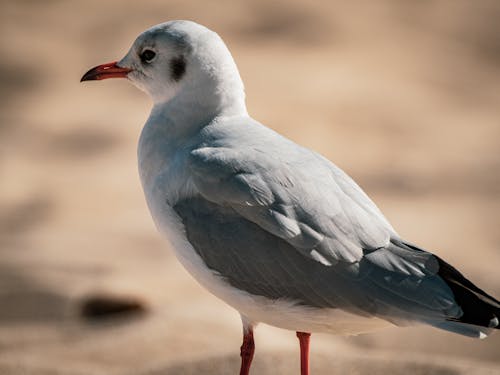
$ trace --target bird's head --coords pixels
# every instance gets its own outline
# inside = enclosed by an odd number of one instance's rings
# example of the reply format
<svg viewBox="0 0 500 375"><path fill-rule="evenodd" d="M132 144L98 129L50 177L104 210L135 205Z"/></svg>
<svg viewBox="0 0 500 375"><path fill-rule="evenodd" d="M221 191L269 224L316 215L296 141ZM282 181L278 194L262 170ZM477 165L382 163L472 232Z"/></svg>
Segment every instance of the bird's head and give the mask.
<svg viewBox="0 0 500 375"><path fill-rule="evenodd" d="M189 99L200 104L225 105L234 102L244 102L244 91L242 82L235 64L229 51L220 37L214 32L205 27L190 21L170 21L153 27L140 34L126 55L121 60L97 66L91 69L82 77L80 81L99 80L110 78L127 78L139 88L149 94L155 103L163 103L168 102L182 93L185 100Z"/></svg>

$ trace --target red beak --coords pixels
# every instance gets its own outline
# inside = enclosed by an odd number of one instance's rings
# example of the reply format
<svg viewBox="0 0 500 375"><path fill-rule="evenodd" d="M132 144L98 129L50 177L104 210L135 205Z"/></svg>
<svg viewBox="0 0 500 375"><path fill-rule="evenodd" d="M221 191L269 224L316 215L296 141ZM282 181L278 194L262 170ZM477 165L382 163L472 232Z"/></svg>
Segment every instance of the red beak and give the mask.
<svg viewBox="0 0 500 375"><path fill-rule="evenodd" d="M109 63L100 65L95 67L91 69L83 75L80 82L92 80L101 80L111 78L123 78L127 77L127 74L132 71L132 69L120 67L118 66L116 61Z"/></svg>

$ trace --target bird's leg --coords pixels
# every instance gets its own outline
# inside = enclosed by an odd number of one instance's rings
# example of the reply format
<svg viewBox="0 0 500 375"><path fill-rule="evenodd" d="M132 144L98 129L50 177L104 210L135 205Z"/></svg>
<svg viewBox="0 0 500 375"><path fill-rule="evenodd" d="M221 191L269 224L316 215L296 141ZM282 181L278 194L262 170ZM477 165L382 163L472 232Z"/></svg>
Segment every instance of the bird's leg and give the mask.
<svg viewBox="0 0 500 375"><path fill-rule="evenodd" d="M255 349L254 339L253 334L253 328L251 324L246 325L244 321L243 334L243 342L241 346L240 352L241 358L241 364L240 375L248 375L249 373Z"/></svg>
<svg viewBox="0 0 500 375"><path fill-rule="evenodd" d="M300 343L300 353L301 371L301 375L309 375L309 350L310 338L311 334L310 333L302 332L296 332L298 338Z"/></svg>

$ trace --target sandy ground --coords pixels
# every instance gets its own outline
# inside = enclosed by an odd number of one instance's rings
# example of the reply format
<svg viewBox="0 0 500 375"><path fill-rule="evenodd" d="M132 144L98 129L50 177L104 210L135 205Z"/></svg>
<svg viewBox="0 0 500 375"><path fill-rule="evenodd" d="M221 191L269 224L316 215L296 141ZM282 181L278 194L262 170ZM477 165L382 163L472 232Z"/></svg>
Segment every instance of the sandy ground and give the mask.
<svg viewBox="0 0 500 375"><path fill-rule="evenodd" d="M166 243L157 233L147 211L136 171L136 142L151 105L147 97L123 80L81 85L78 80L89 67L122 57L139 31L168 19L190 18L219 31L231 49L246 83L249 112L262 122L330 158L352 175L378 204L403 237L444 257L490 293L500 296L500 151L500 3L496 1L296 1L155 1L143 2L96 1L22 1L0 1L1 40L0 84L0 374L80 374L97 375L236 374L241 331L237 313L196 284L174 258ZM352 338L313 335L312 364L313 374L500 374L500 334L479 342L425 327L388 330ZM298 374L298 347L294 333L261 325L256 333L257 347L254 374ZM148 312L129 318L84 320L80 309L86 298L99 293L139 300Z"/></svg>

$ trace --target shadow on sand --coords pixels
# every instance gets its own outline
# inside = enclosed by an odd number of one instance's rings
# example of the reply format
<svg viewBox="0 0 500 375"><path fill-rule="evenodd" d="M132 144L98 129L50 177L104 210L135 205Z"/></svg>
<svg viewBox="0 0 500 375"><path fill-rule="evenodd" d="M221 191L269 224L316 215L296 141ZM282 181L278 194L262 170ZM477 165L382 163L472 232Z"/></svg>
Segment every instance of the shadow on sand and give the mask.
<svg viewBox="0 0 500 375"><path fill-rule="evenodd" d="M378 375L390 374L395 375L403 374L424 375L459 375L466 374L458 369L441 365L425 364L407 361L408 362L367 359L347 359L335 358L335 355L329 356L315 354L312 359L311 368L311 374L342 374L359 375L363 374ZM193 361L185 362L143 373L140 375L197 375L202 373L206 375L233 375L238 373L240 360L236 354ZM279 374L300 374L298 360L295 353L284 352L280 353L266 354L255 358L251 373L264 375Z"/></svg>

